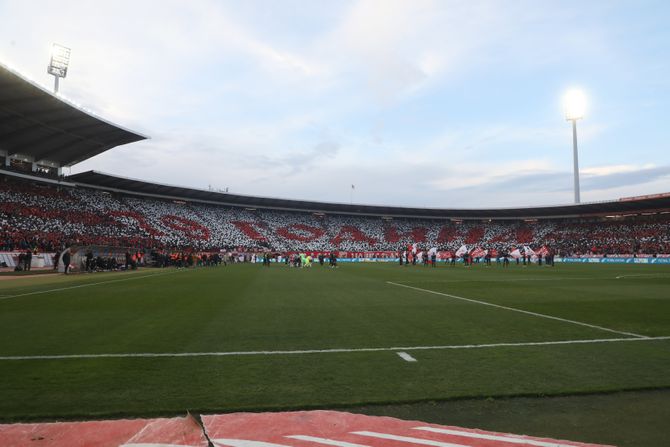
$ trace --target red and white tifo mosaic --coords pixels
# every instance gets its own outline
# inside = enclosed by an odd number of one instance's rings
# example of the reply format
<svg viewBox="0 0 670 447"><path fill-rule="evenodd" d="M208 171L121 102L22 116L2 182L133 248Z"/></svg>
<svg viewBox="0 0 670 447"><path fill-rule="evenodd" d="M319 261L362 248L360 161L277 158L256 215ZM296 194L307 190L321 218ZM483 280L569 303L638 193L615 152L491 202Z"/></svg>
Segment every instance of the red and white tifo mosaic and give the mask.
<svg viewBox="0 0 670 447"><path fill-rule="evenodd" d="M91 446L114 447L282 447L400 447L421 446L444 447L502 447L525 446L550 447L604 447L600 445L499 433L401 420L387 417L377 417L330 411L309 411L303 412L269 413L242 413L202 416L202 426L191 416L181 418L23 424L0 425L0 445L4 447L17 446L87 447Z"/></svg>

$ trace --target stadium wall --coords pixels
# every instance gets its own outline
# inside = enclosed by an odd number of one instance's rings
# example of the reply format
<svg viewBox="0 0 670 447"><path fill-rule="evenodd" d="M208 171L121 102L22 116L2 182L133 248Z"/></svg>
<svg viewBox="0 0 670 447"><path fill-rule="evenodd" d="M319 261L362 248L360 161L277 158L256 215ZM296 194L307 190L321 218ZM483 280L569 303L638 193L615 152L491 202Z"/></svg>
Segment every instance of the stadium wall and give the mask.
<svg viewBox="0 0 670 447"><path fill-rule="evenodd" d="M662 256L654 257L646 257L571 257L555 258L555 262L566 263L587 263L610 264L670 264L670 258L667 254Z"/></svg>

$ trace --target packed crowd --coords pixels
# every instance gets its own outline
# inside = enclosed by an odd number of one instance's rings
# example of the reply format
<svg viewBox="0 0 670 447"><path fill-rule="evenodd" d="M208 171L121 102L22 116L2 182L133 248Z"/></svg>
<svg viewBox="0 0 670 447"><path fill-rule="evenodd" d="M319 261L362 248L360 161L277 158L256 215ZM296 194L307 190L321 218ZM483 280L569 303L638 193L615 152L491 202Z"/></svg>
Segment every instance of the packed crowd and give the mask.
<svg viewBox="0 0 670 447"><path fill-rule="evenodd" d="M36 249L52 252L71 245L117 246L161 250L177 250L186 248L197 251L216 250L272 250L282 252L312 251L395 251L415 242L426 249L435 248L441 251L456 250L464 244L508 252L525 245L537 248L545 246L560 255L601 254L670 253L670 215L642 216L621 220L575 220L527 222L521 221L453 221L400 218L386 220L376 217L341 215L318 215L309 213L268 210L247 210L240 208L125 196L91 189L56 187L5 178L0 178L0 251Z"/></svg>

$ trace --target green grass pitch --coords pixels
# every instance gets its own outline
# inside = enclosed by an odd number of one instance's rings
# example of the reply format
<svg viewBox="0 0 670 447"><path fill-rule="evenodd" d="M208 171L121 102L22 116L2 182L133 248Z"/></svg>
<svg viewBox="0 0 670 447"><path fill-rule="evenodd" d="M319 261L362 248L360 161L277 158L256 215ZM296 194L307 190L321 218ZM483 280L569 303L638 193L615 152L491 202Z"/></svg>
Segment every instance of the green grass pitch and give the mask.
<svg viewBox="0 0 670 447"><path fill-rule="evenodd" d="M0 282L0 417L5 421L40 419L181 414L186 410L217 412L353 406L377 403L389 404L478 397L571 395L626 390L670 388L670 339L659 338L670 336L670 268L662 266L571 265L512 267L403 267L393 264L341 264L337 270L316 265L310 269L239 264L226 267L185 270L145 270L127 273L36 277ZM100 354L167 354L163 356L87 357ZM417 360L409 363L396 354L402 350ZM597 339L615 339L603 343L579 342ZM209 355L171 356L186 353L213 353ZM68 358L39 358L72 355Z"/></svg>

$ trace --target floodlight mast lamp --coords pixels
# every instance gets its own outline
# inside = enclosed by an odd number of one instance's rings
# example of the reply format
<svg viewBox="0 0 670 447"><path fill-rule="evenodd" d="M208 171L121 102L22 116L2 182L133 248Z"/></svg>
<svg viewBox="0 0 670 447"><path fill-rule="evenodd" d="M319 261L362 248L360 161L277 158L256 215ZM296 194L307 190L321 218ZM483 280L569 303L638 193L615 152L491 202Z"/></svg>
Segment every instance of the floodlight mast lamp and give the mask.
<svg viewBox="0 0 670 447"><path fill-rule="evenodd" d="M47 71L49 74L53 75L55 79L54 84L54 92L58 94L59 88L59 79L66 77L69 64L71 49L54 43L52 47L51 59Z"/></svg>

